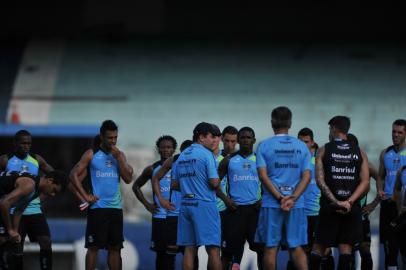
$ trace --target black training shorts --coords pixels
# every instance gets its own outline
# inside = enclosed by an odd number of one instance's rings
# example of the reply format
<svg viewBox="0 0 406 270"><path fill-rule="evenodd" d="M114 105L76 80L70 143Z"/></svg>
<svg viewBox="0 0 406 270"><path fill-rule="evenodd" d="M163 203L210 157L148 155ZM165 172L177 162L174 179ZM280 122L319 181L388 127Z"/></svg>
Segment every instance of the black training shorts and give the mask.
<svg viewBox="0 0 406 270"><path fill-rule="evenodd" d="M259 214L259 210L256 205L239 205L237 210L233 211L226 209L227 213L222 221L224 221L224 232L222 244L222 249L224 252L233 253L239 252L240 250L244 248L245 241L248 241L250 249L254 251L259 251L263 249L263 244L257 243L254 242L256 229L257 229Z"/></svg>
<svg viewBox="0 0 406 270"><path fill-rule="evenodd" d="M354 204L350 212L346 214L342 214L331 210L328 206L321 207L319 216L319 220L315 235L315 243L323 245L327 247L331 247L336 246L339 244L347 244L354 245L362 240L362 225L361 208L358 204Z"/></svg>
<svg viewBox="0 0 406 270"><path fill-rule="evenodd" d="M85 248L96 247L100 249L107 249L111 247L117 247L122 248L124 239L123 236L123 214L122 209L108 208L98 208L94 209L88 209L87 220Z"/></svg>

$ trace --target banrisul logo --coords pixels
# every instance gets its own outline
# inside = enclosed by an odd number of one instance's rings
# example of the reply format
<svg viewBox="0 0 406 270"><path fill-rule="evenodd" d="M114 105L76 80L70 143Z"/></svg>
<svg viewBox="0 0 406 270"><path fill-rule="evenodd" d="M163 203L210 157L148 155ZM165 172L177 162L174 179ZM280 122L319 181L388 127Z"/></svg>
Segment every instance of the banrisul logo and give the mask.
<svg viewBox="0 0 406 270"><path fill-rule="evenodd" d="M110 160L106 160L105 165L106 163L106 166L110 168L111 167L113 166L113 162Z"/></svg>

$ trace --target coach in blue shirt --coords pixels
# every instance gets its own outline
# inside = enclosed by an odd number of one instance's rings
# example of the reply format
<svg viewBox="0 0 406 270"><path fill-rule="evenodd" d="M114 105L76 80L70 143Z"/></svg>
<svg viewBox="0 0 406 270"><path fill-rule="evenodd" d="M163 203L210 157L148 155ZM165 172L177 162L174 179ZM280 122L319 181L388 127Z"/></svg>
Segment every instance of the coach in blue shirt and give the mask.
<svg viewBox="0 0 406 270"><path fill-rule="evenodd" d="M201 246L205 246L209 257L208 264L208 269L221 270L220 251L221 232L220 225L220 217L216 205L216 191L219 187L220 182L217 171L216 160L212 151L215 141L213 136L215 133L211 124L203 122L197 125L193 131L193 144L181 153L178 159L176 168L174 168L172 183L173 187L179 186L181 193L181 204L178 222L178 233L177 244L180 246L185 246L185 250L183 262L183 269L190 270L194 269L194 260L197 254L197 247Z"/></svg>
<svg viewBox="0 0 406 270"><path fill-rule="evenodd" d="M275 136L271 137L261 142L257 150L257 164L258 174L263 187L264 191L256 236L256 241L265 243L264 259L263 264L264 269L276 269L276 262L277 252L282 240L288 246L292 261L298 269L308 269L306 256L304 250L301 246L307 244L307 219L304 210L304 199L302 195L310 180L310 162L311 156L309 150L303 142L293 137L288 135L288 131L291 126L292 118L292 114L288 107L278 107L273 110L271 115L272 119L271 121Z"/></svg>

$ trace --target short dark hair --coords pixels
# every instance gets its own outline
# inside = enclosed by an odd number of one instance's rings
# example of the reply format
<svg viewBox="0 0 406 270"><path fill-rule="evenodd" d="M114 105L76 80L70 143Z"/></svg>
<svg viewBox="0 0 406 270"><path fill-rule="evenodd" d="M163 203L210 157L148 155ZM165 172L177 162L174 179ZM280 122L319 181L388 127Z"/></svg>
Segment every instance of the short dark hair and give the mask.
<svg viewBox="0 0 406 270"><path fill-rule="evenodd" d="M393 124L393 125L402 126L403 126L403 127L406 132L406 120L404 119L398 119L394 121Z"/></svg>
<svg viewBox="0 0 406 270"><path fill-rule="evenodd" d="M347 136L347 141L351 142L350 143L355 145L358 146L359 144L357 137L353 134L352 133L348 133Z"/></svg>
<svg viewBox="0 0 406 270"><path fill-rule="evenodd" d="M104 135L106 131L117 131L118 129L118 128L114 121L110 120L105 120L102 124L100 128L100 134Z"/></svg>
<svg viewBox="0 0 406 270"><path fill-rule="evenodd" d="M281 106L274 109L273 110L271 114L271 121L272 127L274 130L282 128L289 128L291 127L292 117L292 113L290 109L285 106Z"/></svg>
<svg viewBox="0 0 406 270"><path fill-rule="evenodd" d="M239 138L242 132L246 131L251 132L254 138L255 138L255 133L253 129L249 127L245 126L246 127L242 127L238 132L238 138Z"/></svg>
<svg viewBox="0 0 406 270"><path fill-rule="evenodd" d="M213 132L213 136L221 136L222 134L219 128L216 124L212 124L214 134Z"/></svg>
<svg viewBox="0 0 406 270"><path fill-rule="evenodd" d="M233 126L226 126L223 130L222 132L222 136L225 136L225 134L237 135L238 134L238 130Z"/></svg>
<svg viewBox="0 0 406 270"><path fill-rule="evenodd" d="M175 138L169 135L163 135L159 137L156 141L156 148L158 149L160 145L161 142L167 140L172 142L174 150L175 149L177 148L177 142Z"/></svg>
<svg viewBox="0 0 406 270"><path fill-rule="evenodd" d="M200 135L207 136L210 132L213 136L215 132L213 129L213 128L212 124L206 122L202 122L198 124L197 124L194 129L193 132L193 141L197 141Z"/></svg>
<svg viewBox="0 0 406 270"><path fill-rule="evenodd" d="M69 181L67 174L65 172L58 170L54 170L48 173L47 173L45 177L48 178L52 178L54 182L55 183L61 186L61 190L62 192L65 191Z"/></svg>
<svg viewBox="0 0 406 270"><path fill-rule="evenodd" d="M31 133L29 131L25 130L20 130L16 132L13 139L14 143L18 142L20 141L22 137L29 136L31 137Z"/></svg>
<svg viewBox="0 0 406 270"><path fill-rule="evenodd" d="M186 141L183 141L180 147L180 151L182 152L187 148L193 144L193 141L189 140L184 140Z"/></svg>
<svg viewBox="0 0 406 270"><path fill-rule="evenodd" d="M298 133L298 137L301 136L310 136L311 139L314 140L314 136L313 132L310 128L306 127L304 128L302 128Z"/></svg>
<svg viewBox="0 0 406 270"><path fill-rule="evenodd" d="M350 128L350 118L346 116L335 116L329 120L328 124L332 127L336 128L339 131L345 134L347 134Z"/></svg>

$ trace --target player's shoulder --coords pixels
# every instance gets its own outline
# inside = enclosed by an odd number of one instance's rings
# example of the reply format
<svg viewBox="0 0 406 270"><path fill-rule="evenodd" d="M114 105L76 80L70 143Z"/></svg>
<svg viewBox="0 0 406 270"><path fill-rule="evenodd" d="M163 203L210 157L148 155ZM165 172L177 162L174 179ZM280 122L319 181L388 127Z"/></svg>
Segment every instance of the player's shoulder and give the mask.
<svg viewBox="0 0 406 270"><path fill-rule="evenodd" d="M392 146L389 146L382 151L383 154L386 154L390 152L395 150L394 145L390 145Z"/></svg>
<svg viewBox="0 0 406 270"><path fill-rule="evenodd" d="M155 162L151 165L151 166L153 170L154 170L159 167L162 166L162 161L160 160Z"/></svg>

